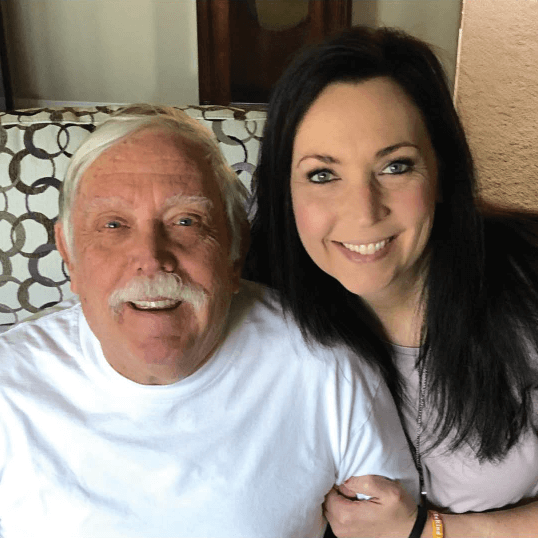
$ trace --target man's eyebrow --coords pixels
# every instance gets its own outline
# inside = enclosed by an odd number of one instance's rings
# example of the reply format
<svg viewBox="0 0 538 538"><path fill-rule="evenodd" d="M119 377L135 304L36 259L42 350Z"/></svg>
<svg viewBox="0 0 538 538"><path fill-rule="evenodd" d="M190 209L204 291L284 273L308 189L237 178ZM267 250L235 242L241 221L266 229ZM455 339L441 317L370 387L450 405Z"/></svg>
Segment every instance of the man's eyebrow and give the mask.
<svg viewBox="0 0 538 538"><path fill-rule="evenodd" d="M177 194L168 198L165 202L163 206L163 211L175 206L189 205L190 206L197 206L203 209L208 210L212 208L213 204L211 200L205 197L201 196L191 195Z"/></svg>
<svg viewBox="0 0 538 538"><path fill-rule="evenodd" d="M84 207L85 212L90 213L97 212L108 208L127 209L132 209L132 204L123 198L118 196L112 196L110 197L96 197L86 203ZM175 206L184 205L197 206L201 209L210 210L213 205L210 199L202 196L177 194L168 198L163 205L163 211L165 211L171 207Z"/></svg>
<svg viewBox="0 0 538 538"><path fill-rule="evenodd" d="M380 158L385 156L403 147L411 147L419 149L418 145L407 141L404 141L396 144L391 145L376 152L376 158ZM317 154L309 154L304 156L298 161L297 166L304 160L312 158L318 160L327 164L340 164L340 160L336 158L329 155Z"/></svg>

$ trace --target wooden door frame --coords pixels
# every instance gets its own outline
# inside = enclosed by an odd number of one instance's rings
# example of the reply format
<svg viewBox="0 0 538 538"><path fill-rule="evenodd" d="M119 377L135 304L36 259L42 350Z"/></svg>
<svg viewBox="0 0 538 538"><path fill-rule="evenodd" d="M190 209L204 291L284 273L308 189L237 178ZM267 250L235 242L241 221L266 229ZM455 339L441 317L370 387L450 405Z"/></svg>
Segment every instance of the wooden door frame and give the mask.
<svg viewBox="0 0 538 538"><path fill-rule="evenodd" d="M199 94L200 104L230 105L231 100L231 85L230 74L231 68L230 43L229 5L231 0L197 0L198 55L199 85ZM325 36L341 28L351 26L351 20L352 0L309 0L309 17L311 24L310 36L314 39L321 40Z"/></svg>
<svg viewBox="0 0 538 538"><path fill-rule="evenodd" d="M8 65L6 43L2 12L2 2L0 2L0 111L3 108L8 111L13 109L13 99Z"/></svg>

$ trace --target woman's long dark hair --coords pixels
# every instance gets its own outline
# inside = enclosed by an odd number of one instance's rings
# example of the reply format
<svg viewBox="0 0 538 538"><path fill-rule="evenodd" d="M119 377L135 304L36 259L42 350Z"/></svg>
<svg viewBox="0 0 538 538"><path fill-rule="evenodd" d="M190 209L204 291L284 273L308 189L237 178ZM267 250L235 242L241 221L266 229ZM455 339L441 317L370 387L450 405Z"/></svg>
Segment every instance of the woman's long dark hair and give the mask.
<svg viewBox="0 0 538 538"><path fill-rule="evenodd" d="M327 345L344 342L380 370L400 408L403 396L400 380L381 323L363 301L317 267L303 248L296 228L291 199L290 176L293 144L298 125L319 94L332 82L356 83L376 77L389 77L401 86L421 112L438 160L440 197L429 242L430 263L424 293L427 303L419 365L427 366L427 402L437 410L439 419L434 426L438 443L450 435L452 449L469 442L480 460L501 458L515 443L528 423L530 400L530 376L529 348L538 349L535 311L538 304L537 252L538 236L528 232L530 223L538 230L538 220L530 215L515 215L478 207L473 162L463 129L455 110L443 69L432 50L422 42L398 30L356 27L306 50L293 61L273 91L255 181L255 214L252 226L252 241L244 276L262 282L278 290L284 309L295 317L308 341L317 341Z"/></svg>

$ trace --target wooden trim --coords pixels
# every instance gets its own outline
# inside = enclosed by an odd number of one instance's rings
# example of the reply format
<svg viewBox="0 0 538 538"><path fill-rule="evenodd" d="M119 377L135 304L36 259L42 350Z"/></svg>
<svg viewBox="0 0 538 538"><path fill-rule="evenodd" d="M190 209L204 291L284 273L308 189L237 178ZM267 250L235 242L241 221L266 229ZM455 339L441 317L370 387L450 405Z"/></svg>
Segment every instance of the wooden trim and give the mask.
<svg viewBox="0 0 538 538"><path fill-rule="evenodd" d="M0 86L0 100L2 105L5 105L5 110L13 110L13 98L10 80L10 76L8 66L7 52L5 35L2 12L2 6L0 1Z"/></svg>
<svg viewBox="0 0 538 538"><path fill-rule="evenodd" d="M229 28L229 0L197 0L198 55L199 83L199 94L200 104L228 105L231 99L230 80L230 51Z"/></svg>
<svg viewBox="0 0 538 538"><path fill-rule="evenodd" d="M311 38L319 40L327 36L340 30L351 26L352 4L352 0L310 0L309 5L309 14L312 25Z"/></svg>
<svg viewBox="0 0 538 538"><path fill-rule="evenodd" d="M324 2L325 9L326 31L326 35L327 35L340 30L351 26L352 14L352 0L340 0L336 1L328 0Z"/></svg>

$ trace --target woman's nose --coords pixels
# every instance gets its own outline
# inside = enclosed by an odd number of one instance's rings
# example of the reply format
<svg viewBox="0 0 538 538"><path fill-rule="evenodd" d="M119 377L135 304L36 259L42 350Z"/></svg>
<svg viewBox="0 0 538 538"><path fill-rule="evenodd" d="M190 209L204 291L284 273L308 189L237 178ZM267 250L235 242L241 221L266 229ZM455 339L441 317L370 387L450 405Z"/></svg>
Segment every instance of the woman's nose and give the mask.
<svg viewBox="0 0 538 538"><path fill-rule="evenodd" d="M343 193L341 203L344 212L346 216L352 218L355 223L365 227L372 226L388 215L390 209L385 205L383 194L378 184L373 180L367 178L363 181L351 183L348 189Z"/></svg>

